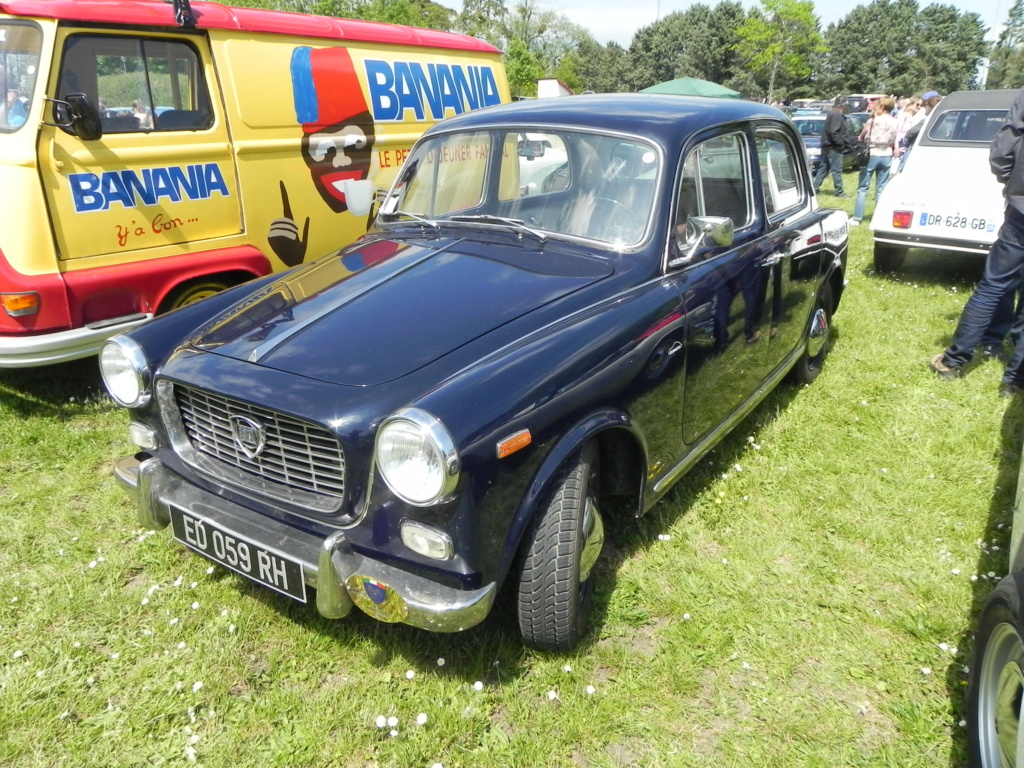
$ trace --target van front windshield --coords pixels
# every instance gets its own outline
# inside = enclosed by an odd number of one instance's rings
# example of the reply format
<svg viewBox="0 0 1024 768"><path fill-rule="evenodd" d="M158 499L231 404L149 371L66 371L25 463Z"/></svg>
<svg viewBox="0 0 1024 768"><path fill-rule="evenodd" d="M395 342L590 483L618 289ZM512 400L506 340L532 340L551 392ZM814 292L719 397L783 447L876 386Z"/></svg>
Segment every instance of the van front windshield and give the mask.
<svg viewBox="0 0 1024 768"><path fill-rule="evenodd" d="M0 104L0 133L11 133L21 128L27 121L32 104L37 79L42 38L41 30L32 23L0 20L0 87L3 100Z"/></svg>

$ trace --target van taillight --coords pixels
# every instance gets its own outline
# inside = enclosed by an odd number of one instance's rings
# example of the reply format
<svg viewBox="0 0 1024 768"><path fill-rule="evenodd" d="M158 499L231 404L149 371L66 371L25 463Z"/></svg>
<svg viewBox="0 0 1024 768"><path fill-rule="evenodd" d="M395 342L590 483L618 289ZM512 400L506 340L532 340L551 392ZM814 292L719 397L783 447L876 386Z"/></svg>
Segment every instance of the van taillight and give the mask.
<svg viewBox="0 0 1024 768"><path fill-rule="evenodd" d="M910 228L913 220L913 213L910 211L893 211L892 222L893 227L903 229Z"/></svg>
<svg viewBox="0 0 1024 768"><path fill-rule="evenodd" d="M6 293L0 294L0 302L8 315L12 317L18 317L36 314L39 308L39 294L35 292L27 292L25 293Z"/></svg>

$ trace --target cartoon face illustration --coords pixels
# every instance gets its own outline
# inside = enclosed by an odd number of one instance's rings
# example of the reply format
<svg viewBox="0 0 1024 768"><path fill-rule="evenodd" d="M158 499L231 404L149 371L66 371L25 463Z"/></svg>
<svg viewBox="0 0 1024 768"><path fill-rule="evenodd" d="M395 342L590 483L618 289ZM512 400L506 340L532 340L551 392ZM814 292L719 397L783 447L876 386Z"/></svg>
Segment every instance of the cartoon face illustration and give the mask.
<svg viewBox="0 0 1024 768"><path fill-rule="evenodd" d="M291 71L297 120L303 128L302 152L318 192L332 210L339 213L347 211L346 188L348 182L364 180L370 173L375 136L373 123L348 51L342 48L314 49L300 46L292 52Z"/></svg>

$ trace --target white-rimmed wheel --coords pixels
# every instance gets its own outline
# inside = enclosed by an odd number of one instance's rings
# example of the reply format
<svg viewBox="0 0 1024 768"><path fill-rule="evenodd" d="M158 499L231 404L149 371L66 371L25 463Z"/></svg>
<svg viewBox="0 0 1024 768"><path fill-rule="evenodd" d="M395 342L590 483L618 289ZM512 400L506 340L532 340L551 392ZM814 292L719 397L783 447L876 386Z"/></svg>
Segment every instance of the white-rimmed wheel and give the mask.
<svg viewBox="0 0 1024 768"><path fill-rule="evenodd" d="M977 768L1024 768L1024 728L1021 721L1024 695L1024 647L1021 604L1024 587L1024 573L1016 573L1003 578L990 596L983 610L976 635L968 692L968 748L971 765Z"/></svg>
<svg viewBox="0 0 1024 768"><path fill-rule="evenodd" d="M544 503L537 512L524 538L523 556L518 585L518 617L521 634L527 644L543 650L566 651L574 647L585 633L588 625L593 589L593 569L602 548L604 536L603 522L598 510L599 494L599 462L597 446L591 441L569 458L556 475Z"/></svg>

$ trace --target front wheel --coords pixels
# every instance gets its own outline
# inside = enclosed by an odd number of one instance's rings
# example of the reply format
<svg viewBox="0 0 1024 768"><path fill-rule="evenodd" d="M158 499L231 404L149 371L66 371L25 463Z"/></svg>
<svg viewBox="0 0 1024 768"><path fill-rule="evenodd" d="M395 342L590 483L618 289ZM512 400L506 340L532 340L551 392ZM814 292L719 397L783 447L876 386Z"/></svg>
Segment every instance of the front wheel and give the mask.
<svg viewBox="0 0 1024 768"><path fill-rule="evenodd" d="M883 273L893 272L901 267L905 259L907 251L906 247L898 246L876 242L874 245L874 265L876 272Z"/></svg>
<svg viewBox="0 0 1024 768"><path fill-rule="evenodd" d="M598 510L599 492L599 457L597 447L591 440L566 461L555 477L545 503L536 513L523 541L523 557L518 580L518 622L523 639L529 645L542 650L567 651L573 648L585 633L588 625L593 591L593 569L602 548L604 536L603 523Z"/></svg>
<svg viewBox="0 0 1024 768"><path fill-rule="evenodd" d="M1022 593L1024 589L1024 573L1014 573L1002 579L988 599L982 613L976 635L969 683L967 704L968 718L967 724L969 763L974 768L1001 768L1021 765L1024 755L1018 751L1019 735L1022 731L1022 699L1024 695L1024 642L1022 638Z"/></svg>
<svg viewBox="0 0 1024 768"><path fill-rule="evenodd" d="M791 376L793 382L800 385L812 383L820 373L831 346L833 303L833 296L831 285L825 282L820 289L807 336L807 347L793 369Z"/></svg>

